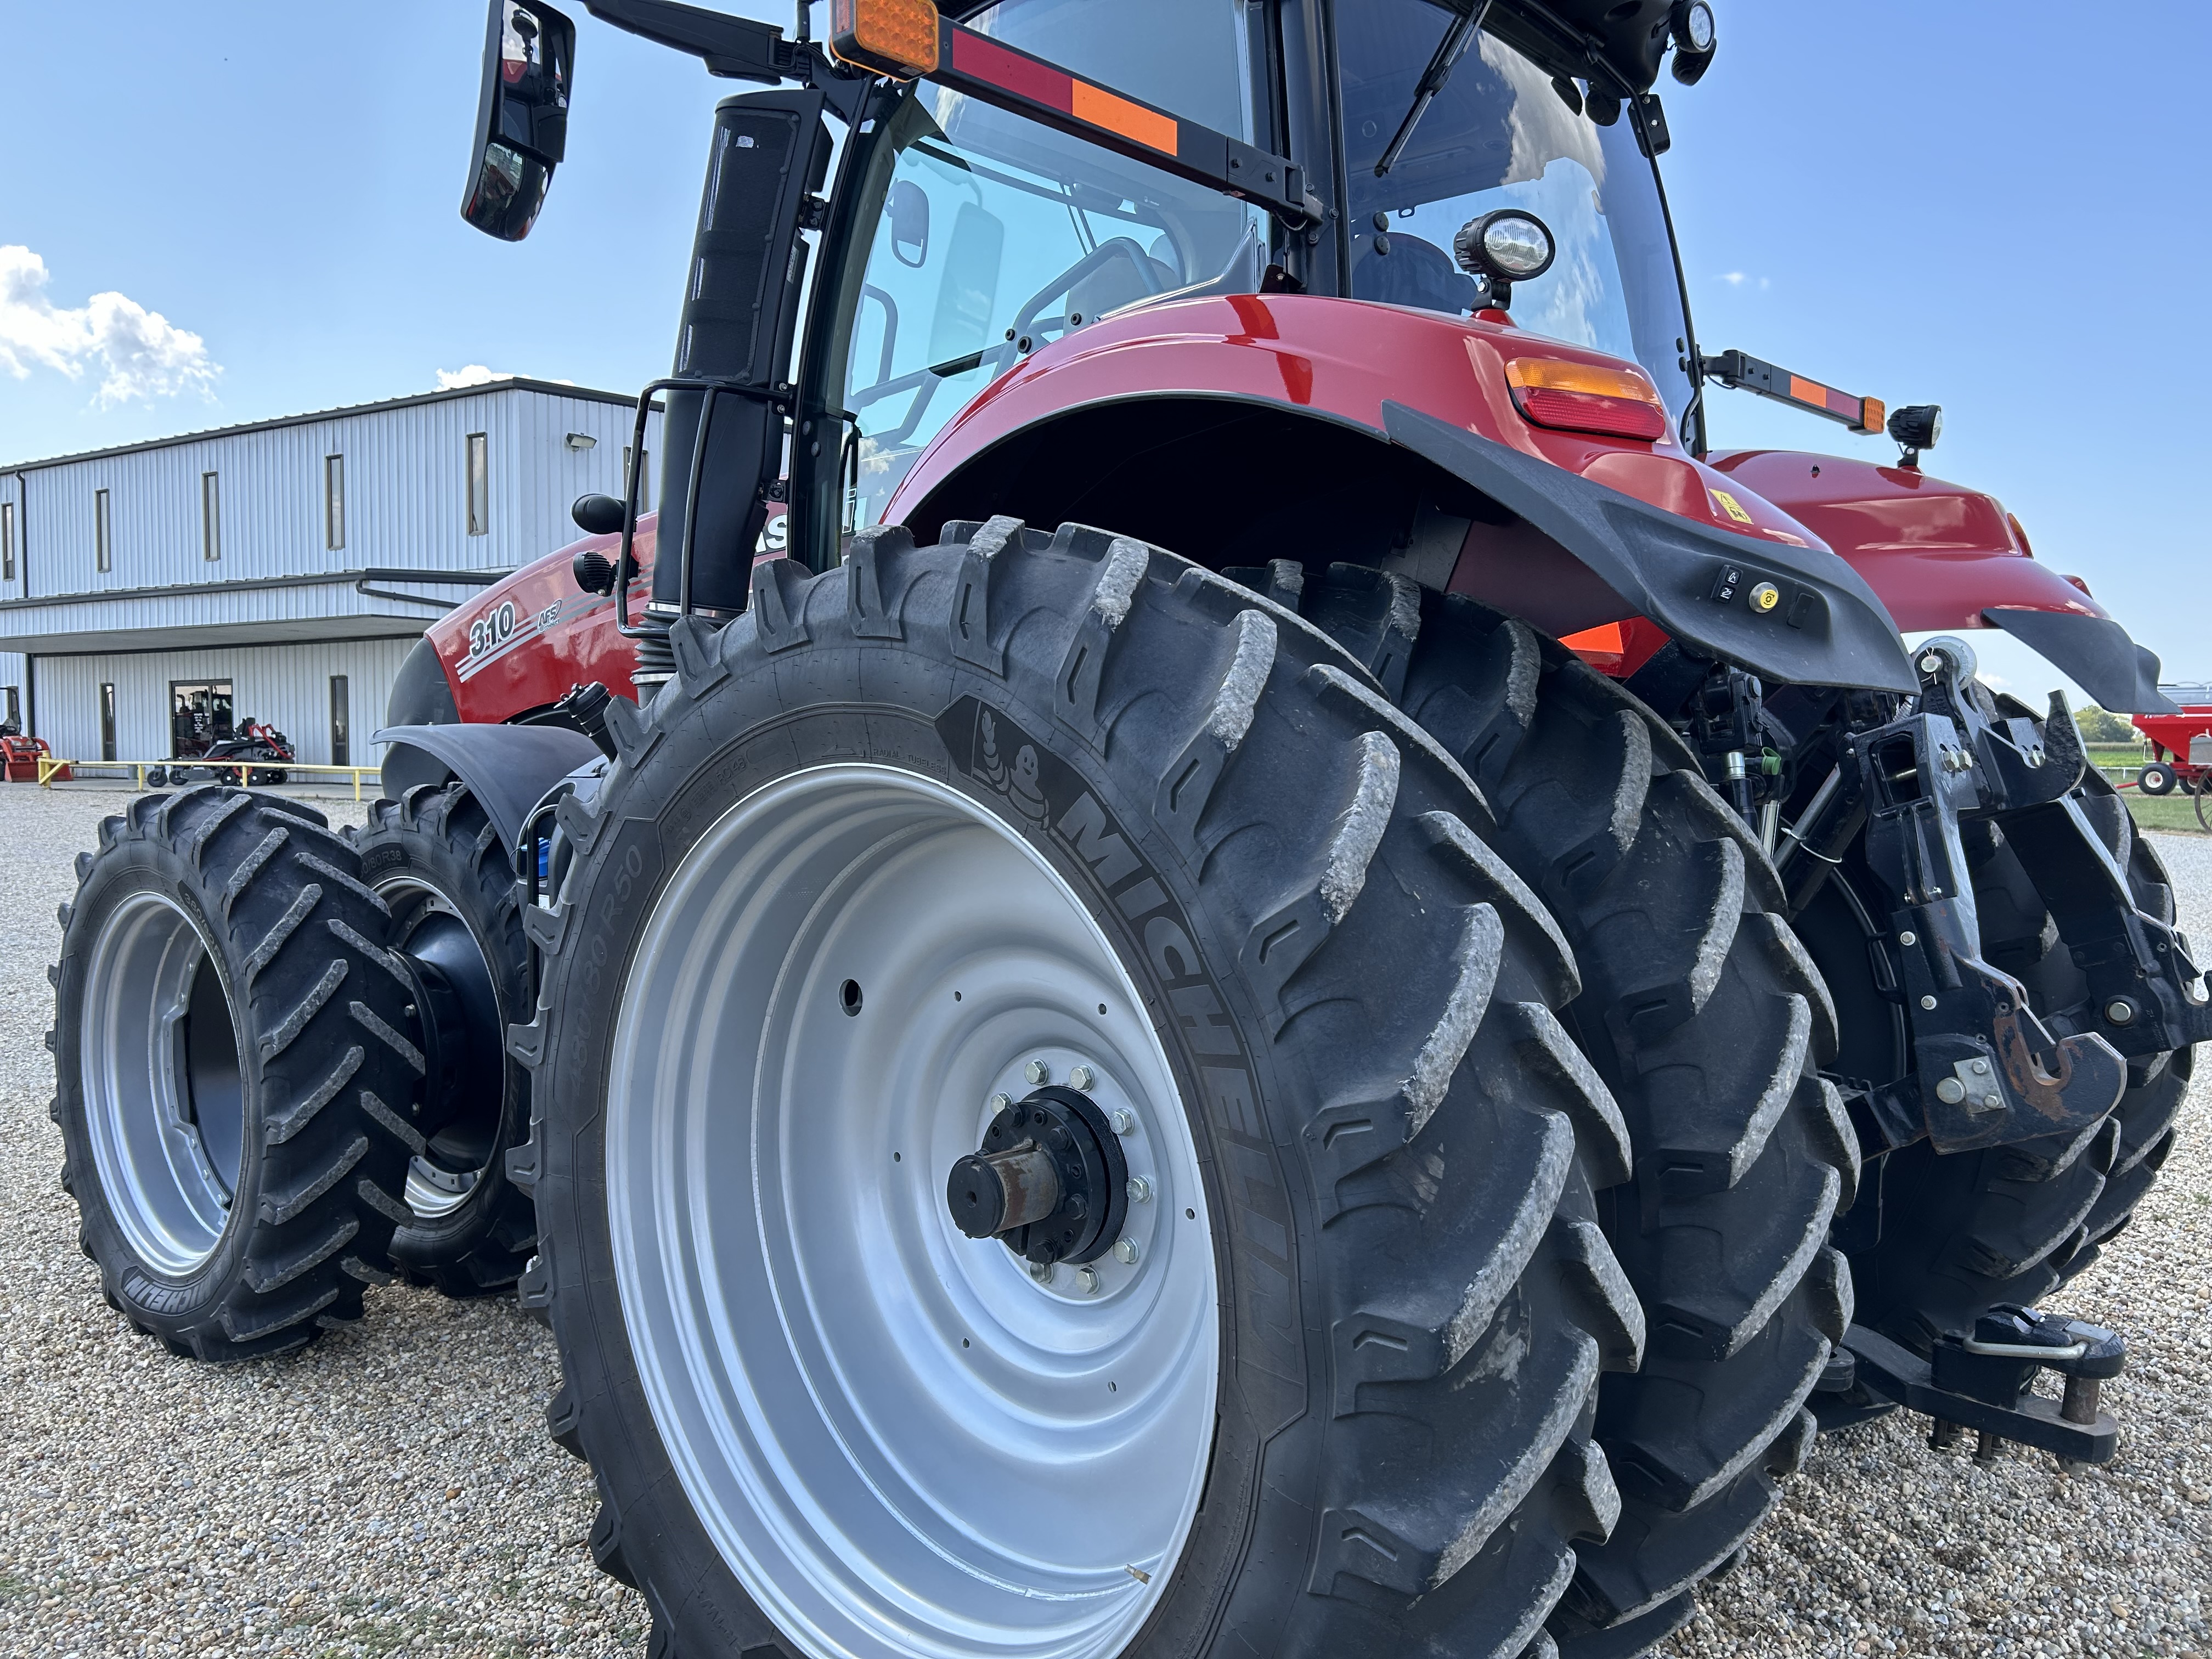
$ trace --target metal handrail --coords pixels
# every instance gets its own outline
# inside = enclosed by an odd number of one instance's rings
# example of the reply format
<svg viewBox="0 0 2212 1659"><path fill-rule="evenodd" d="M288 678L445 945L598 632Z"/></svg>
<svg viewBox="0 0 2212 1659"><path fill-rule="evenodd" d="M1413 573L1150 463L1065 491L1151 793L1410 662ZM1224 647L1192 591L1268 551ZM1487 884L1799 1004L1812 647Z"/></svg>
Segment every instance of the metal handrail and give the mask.
<svg viewBox="0 0 2212 1659"><path fill-rule="evenodd" d="M381 778L381 765L341 765L222 757L211 762L196 757L169 759L121 761L88 761L43 755L37 757L39 785L51 789L57 774L64 769L84 770L131 769L134 789L146 790L145 773L150 769L182 766L231 767L249 774L255 770L283 770L287 772L350 775L356 802L362 800L362 775L368 774Z"/></svg>

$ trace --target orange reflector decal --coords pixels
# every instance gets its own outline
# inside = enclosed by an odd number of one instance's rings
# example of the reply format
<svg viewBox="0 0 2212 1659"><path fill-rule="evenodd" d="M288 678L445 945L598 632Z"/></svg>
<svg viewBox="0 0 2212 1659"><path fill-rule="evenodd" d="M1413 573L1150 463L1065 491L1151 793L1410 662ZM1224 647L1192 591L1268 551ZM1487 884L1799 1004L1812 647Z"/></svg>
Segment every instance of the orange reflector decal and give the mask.
<svg viewBox="0 0 2212 1659"><path fill-rule="evenodd" d="M1177 147L1176 119L1076 79L1073 83L1070 112L1077 118L1168 154L1176 154Z"/></svg>

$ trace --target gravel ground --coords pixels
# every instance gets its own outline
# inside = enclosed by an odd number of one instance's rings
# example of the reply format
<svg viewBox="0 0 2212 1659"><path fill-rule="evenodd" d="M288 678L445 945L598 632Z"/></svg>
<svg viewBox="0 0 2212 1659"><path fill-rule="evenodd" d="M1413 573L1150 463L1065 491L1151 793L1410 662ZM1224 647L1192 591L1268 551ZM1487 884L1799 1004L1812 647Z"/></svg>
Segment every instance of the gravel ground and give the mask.
<svg viewBox="0 0 2212 1659"><path fill-rule="evenodd" d="M643 1644L642 1602L592 1570L584 1540L594 1510L589 1476L545 1439L538 1407L557 1379L551 1338L507 1303L458 1304L399 1287L371 1291L365 1320L276 1364L219 1370L171 1358L120 1324L75 1244L76 1209L57 1184L60 1141L47 1116L53 908L74 887L70 860L124 795L0 789L0 842L10 852L0 891L0 1651L10 1655L636 1655ZM1674 1659L1782 1656L2212 1656L2212 1087L2201 1079L2184 1117L2185 1136L2136 1225L2063 1299L2067 1309L2127 1332L2134 1364L2105 1394L2124 1427L2121 1456L2102 1470L2067 1478L2047 1456L2016 1453L1990 1471L1924 1448L1925 1422L1902 1415L1821 1442L1775 1517L1664 1653ZM2212 840L2160 836L2193 936L2212 941ZM355 807L327 803L334 823L354 821Z"/></svg>

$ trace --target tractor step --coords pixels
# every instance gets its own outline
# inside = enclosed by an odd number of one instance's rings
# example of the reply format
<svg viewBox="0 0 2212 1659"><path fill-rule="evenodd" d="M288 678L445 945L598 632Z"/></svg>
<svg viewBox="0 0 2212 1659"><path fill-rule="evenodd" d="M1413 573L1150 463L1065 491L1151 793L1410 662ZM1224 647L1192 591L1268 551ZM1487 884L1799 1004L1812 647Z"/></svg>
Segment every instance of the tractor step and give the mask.
<svg viewBox="0 0 2212 1659"><path fill-rule="evenodd" d="M2069 1463L2104 1463L2117 1455L2118 1425L2098 1403L2100 1384L2124 1368L2125 1340L2099 1326L2027 1310L2000 1306L1978 1322L1973 1338L1941 1338L1932 1359L1924 1359L1881 1334L1855 1323L1847 1329L1842 1346L1854 1359L1856 1382L1875 1395L1933 1419L1932 1449L1948 1449L1967 1428L1978 1433L1977 1462L1989 1463L2008 1441L2047 1451ZM2029 1392L2036 1372L2048 1368L2066 1377L2065 1398L2057 1401Z"/></svg>

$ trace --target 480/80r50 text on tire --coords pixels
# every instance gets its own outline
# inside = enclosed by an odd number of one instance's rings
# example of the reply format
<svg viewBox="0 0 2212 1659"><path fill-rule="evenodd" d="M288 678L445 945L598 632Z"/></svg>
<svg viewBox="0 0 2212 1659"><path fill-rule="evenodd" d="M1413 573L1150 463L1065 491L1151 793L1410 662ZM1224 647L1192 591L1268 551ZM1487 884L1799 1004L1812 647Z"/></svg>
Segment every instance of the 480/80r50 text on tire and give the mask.
<svg viewBox="0 0 2212 1659"><path fill-rule="evenodd" d="M717 634L678 623L678 676L641 714L614 704L618 757L594 802L562 810L575 858L556 908L538 1017L514 1039L534 1070L535 1135L515 1168L535 1184L543 1237L525 1300L549 1301L565 1374L548 1421L595 1469L598 1559L647 1595L659 1654L1066 1655L1517 1655L1534 1648L1574 1571L1573 1541L1607 1536L1620 1501L1591 1431L1600 1374L1641 1358L1643 1315L1598 1225L1593 1192L1629 1175L1620 1113L1551 1012L1577 989L1571 958L1543 908L1487 848L1487 814L1456 764L1393 708L1359 665L1293 614L1164 552L1072 526L1050 538L998 519L921 550L897 527L864 533L841 569L815 579L787 561L757 567L750 611ZM994 1085L1030 1057L1045 1071L1085 1055L1153 1162L1152 1217L1097 1273L1041 1285L997 1242L963 1237L943 1211L946 1153L975 1149Z"/></svg>

